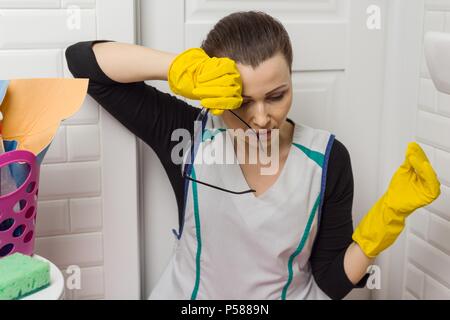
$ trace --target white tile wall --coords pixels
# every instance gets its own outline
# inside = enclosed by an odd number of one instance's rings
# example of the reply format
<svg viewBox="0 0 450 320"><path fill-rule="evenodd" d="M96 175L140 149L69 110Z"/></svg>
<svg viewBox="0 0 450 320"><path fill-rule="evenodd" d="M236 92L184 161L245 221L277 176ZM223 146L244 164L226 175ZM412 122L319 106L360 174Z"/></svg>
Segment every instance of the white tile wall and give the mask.
<svg viewBox="0 0 450 320"><path fill-rule="evenodd" d="M448 287L450 283L450 257L439 249L411 233L408 238L408 245L409 245L407 254L408 260L411 263L428 275Z"/></svg>
<svg viewBox="0 0 450 320"><path fill-rule="evenodd" d="M70 208L70 226L71 232L77 233L79 232L83 232L100 231L102 227L102 206L100 197L93 198L87 198L71 199L69 200Z"/></svg>
<svg viewBox="0 0 450 320"><path fill-rule="evenodd" d="M407 238L407 257L403 296L404 299L450 299L450 146L450 95L439 93L433 85L428 72L424 56L422 53L422 62L416 131L416 137L423 147L435 169L442 184L441 189L441 196L429 206L420 209L413 213L408 222L410 232ZM437 31L450 32L450 0L425 0L424 34L428 31Z"/></svg>
<svg viewBox="0 0 450 320"><path fill-rule="evenodd" d="M430 215L430 218L428 228L428 238L429 242L442 251L448 255L450 252L450 242L448 238L450 233L450 225L447 220L443 219L438 216L434 215Z"/></svg>
<svg viewBox="0 0 450 320"><path fill-rule="evenodd" d="M427 240L427 233L428 223L430 212L423 208L421 208L415 211L409 219L409 224L411 229L415 234L423 239Z"/></svg>
<svg viewBox="0 0 450 320"><path fill-rule="evenodd" d="M450 292L448 288L440 283L440 282L433 279L432 277L427 276L424 278L426 278L424 290L424 295L423 299L444 300L450 300Z"/></svg>
<svg viewBox="0 0 450 320"><path fill-rule="evenodd" d="M450 206L450 188L446 185L440 179L441 183L441 194L439 198L430 205L427 207L431 210L436 214L442 216L446 221L450 221L450 214L449 210Z"/></svg>
<svg viewBox="0 0 450 320"><path fill-rule="evenodd" d="M445 116L450 116L450 95L438 92L437 97L437 112Z"/></svg>
<svg viewBox="0 0 450 320"><path fill-rule="evenodd" d="M436 111L435 108L435 92L436 90L433 84L431 79L422 78L420 84L419 104L419 108L426 111L432 112Z"/></svg>
<svg viewBox="0 0 450 320"><path fill-rule="evenodd" d="M99 107L91 97L87 96L81 109L60 127L42 165L37 220L36 252L56 263L66 277L65 268L70 265L80 265L82 286L81 290L73 290L66 293L66 298L86 299L104 297L103 248L102 222L103 216L102 207L100 138ZM72 43L97 38L96 19L96 0L0 0L0 78L72 77L67 67L64 55L65 48ZM79 9L80 29L67 28L68 16L74 12L65 8Z"/></svg>
<svg viewBox="0 0 450 320"><path fill-rule="evenodd" d="M81 290L72 290L74 299L95 299L102 298L103 294L103 285L104 287L103 278L103 267L93 267L91 268L82 268L81 273L83 276L81 282Z"/></svg>
<svg viewBox="0 0 450 320"><path fill-rule="evenodd" d="M34 8L38 9L51 8L59 8L60 6L60 0L23 0L19 1L15 0L0 0L0 8Z"/></svg>
<svg viewBox="0 0 450 320"><path fill-rule="evenodd" d="M48 236L64 234L70 232L69 217L69 209L68 200L56 200L54 201L39 201L38 205L38 209L36 231L38 237L43 236Z"/></svg>
<svg viewBox="0 0 450 320"><path fill-rule="evenodd" d="M448 117L429 112L419 111L417 119L417 129L416 135L419 140L426 143L448 151L450 150L450 139L442 139L442 137L450 137L450 118Z"/></svg>
<svg viewBox="0 0 450 320"><path fill-rule="evenodd" d="M403 295L403 299L406 300L418 300L418 298L416 297L408 291L404 291Z"/></svg>
<svg viewBox="0 0 450 320"><path fill-rule="evenodd" d="M95 8L95 0L62 0L62 7L65 8L71 6L78 6L81 8Z"/></svg>
<svg viewBox="0 0 450 320"><path fill-rule="evenodd" d="M97 125L75 125L67 127L67 141L68 161L79 161L98 160L100 157L100 152L99 129Z"/></svg>
<svg viewBox="0 0 450 320"><path fill-rule="evenodd" d="M99 231L94 233L68 234L57 236L41 237L36 239L36 245L38 249L38 253L41 254L56 264L61 268L67 267L71 265L77 265L81 267L88 267L101 265L103 261L102 234Z"/></svg>
<svg viewBox="0 0 450 320"><path fill-rule="evenodd" d="M26 50L4 49L1 38L0 36L0 63L1 77L5 79L29 77L30 73L30 66L33 71L34 77L57 77L61 75L61 70L62 62L61 64L62 51L58 49L42 49ZM39 60L39 64L35 62ZM14 68L10 68L10 66L14 66Z"/></svg>
<svg viewBox="0 0 450 320"><path fill-rule="evenodd" d="M76 288L72 288L73 284L73 280L68 277L74 275L73 271L66 269L62 270L66 283L65 296L64 294L66 300L75 299L100 299L104 298L103 294L104 288L104 270L102 266L98 267L92 267L80 268L81 278L80 289Z"/></svg>
<svg viewBox="0 0 450 320"><path fill-rule="evenodd" d="M435 153L435 162L434 164L440 176L441 182L446 184L447 186L450 185L450 165L449 167L450 159L450 153L442 150L436 150Z"/></svg>
<svg viewBox="0 0 450 320"><path fill-rule="evenodd" d="M44 159L44 163L48 164L49 163L61 163L67 161L67 155L66 132L66 126L61 126L55 136L46 154Z"/></svg>
<svg viewBox="0 0 450 320"><path fill-rule="evenodd" d="M414 266L410 264L407 268L406 273L406 284L407 282L406 288L409 293L415 297L420 298L421 298L423 290L424 282L424 273L420 270Z"/></svg>
<svg viewBox="0 0 450 320"><path fill-rule="evenodd" d="M101 192L101 181L100 174L101 172L100 163L96 161L87 161L85 162L71 162L56 164L45 164L41 166L40 190L39 193L40 200L60 199L62 198L99 196Z"/></svg>

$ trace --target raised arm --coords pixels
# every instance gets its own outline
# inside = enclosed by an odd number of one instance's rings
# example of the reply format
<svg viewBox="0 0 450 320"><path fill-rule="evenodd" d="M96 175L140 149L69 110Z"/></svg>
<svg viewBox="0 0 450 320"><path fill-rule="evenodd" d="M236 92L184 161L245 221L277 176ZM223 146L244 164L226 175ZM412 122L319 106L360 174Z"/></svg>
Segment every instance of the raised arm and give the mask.
<svg viewBox="0 0 450 320"><path fill-rule="evenodd" d="M171 150L177 142L171 140L171 133L178 128L183 128L192 132L199 109L192 106L172 95L158 90L154 87L146 84L142 81L149 79L164 79L172 55L139 46L112 42L108 40L96 40L75 43L67 48L65 53L69 69L75 78L89 78L88 94L94 99L108 112L133 133L141 139L154 150L164 167L175 193L179 211L179 222L182 218L181 214L183 205L183 180L181 176L181 168L171 161Z"/></svg>
<svg viewBox="0 0 450 320"><path fill-rule="evenodd" d="M116 42L101 42L93 45L93 51L100 67L109 78L115 81L123 83L138 82L148 80L167 80L167 72L170 65L176 56L176 54L162 51L142 46L131 44Z"/></svg>

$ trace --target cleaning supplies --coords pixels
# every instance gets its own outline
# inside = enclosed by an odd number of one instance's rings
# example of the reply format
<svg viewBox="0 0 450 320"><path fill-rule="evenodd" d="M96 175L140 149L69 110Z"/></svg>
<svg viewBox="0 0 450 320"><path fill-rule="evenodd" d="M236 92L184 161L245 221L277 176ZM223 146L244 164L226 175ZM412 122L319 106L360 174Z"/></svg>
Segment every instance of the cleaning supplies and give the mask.
<svg viewBox="0 0 450 320"><path fill-rule="evenodd" d="M79 110L85 98L88 86L89 79L45 78L34 78L32 79L14 79L9 81L8 90L6 95L0 107L4 117L3 126L3 140L17 141L17 150L27 150L34 153L37 157L50 144L61 124L61 121L70 117Z"/></svg>
<svg viewBox="0 0 450 320"><path fill-rule="evenodd" d="M8 168L16 186L16 190L0 197L0 258L19 252L23 254L32 255L34 251L35 229L37 210L37 198L39 187L39 168L45 154L63 120L68 118L80 109L86 95L89 79L45 78L35 78L31 79L15 79L7 81L0 80L0 110L4 117L2 134L5 144L5 153L0 155L0 166ZM3 278L9 276L2 274Z"/></svg>
<svg viewBox="0 0 450 320"><path fill-rule="evenodd" d="M48 262L39 260L35 258L18 253L15 253L4 258L0 259L0 300L6 300L19 299L38 291L41 290L50 285L50 266Z"/></svg>
<svg viewBox="0 0 450 320"><path fill-rule="evenodd" d="M5 151L3 141L2 135L2 131L3 115L1 111L0 112L0 154L3 154Z"/></svg>
<svg viewBox="0 0 450 320"><path fill-rule="evenodd" d="M16 185L14 180L11 174L9 166L2 166L4 167L0 167L0 196L8 194L16 190ZM1 111L0 113L0 155L4 153L5 153L4 143L3 142L2 135L2 131L3 115Z"/></svg>
<svg viewBox="0 0 450 320"><path fill-rule="evenodd" d="M45 78L35 78L31 79L17 79L9 80L7 92L0 106L0 110L3 114L3 136L6 151L19 150L26 150L32 152L36 157L39 165L41 164L46 152L63 120L68 118L80 109L86 95L89 79ZM9 165L12 176L17 186L21 185L28 174L27 167L14 163ZM1 81L0 85L5 86L5 82Z"/></svg>
<svg viewBox="0 0 450 320"><path fill-rule="evenodd" d="M6 95L6 93L9 82L8 80L0 80L0 105L1 105L5 95Z"/></svg>

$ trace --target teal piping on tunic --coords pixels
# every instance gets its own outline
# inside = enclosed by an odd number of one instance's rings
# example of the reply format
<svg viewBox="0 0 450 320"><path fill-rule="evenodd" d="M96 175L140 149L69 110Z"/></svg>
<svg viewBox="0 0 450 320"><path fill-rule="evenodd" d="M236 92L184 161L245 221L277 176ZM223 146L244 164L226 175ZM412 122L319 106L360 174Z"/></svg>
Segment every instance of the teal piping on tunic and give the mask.
<svg viewBox="0 0 450 320"><path fill-rule="evenodd" d="M202 245L201 236L200 224L200 220L198 204L198 198L197 185L195 181L192 181L192 190L193 194L194 210L196 229L197 244L196 265L196 276L195 283L193 291L191 295L191 300L195 300L197 296L200 280L200 261ZM196 179L194 167L192 167L192 179Z"/></svg>
<svg viewBox="0 0 450 320"><path fill-rule="evenodd" d="M208 140L208 139L213 140L216 134L226 131L226 129L224 128L218 128L216 129L204 129L202 137L202 142L204 142Z"/></svg>
<svg viewBox="0 0 450 320"><path fill-rule="evenodd" d="M311 227L313 221L319 204L320 204L321 194L319 193L311 212L300 242L299 245L295 251L290 257L288 261L288 279L282 291L281 299L284 300L286 299L287 291L292 281L293 275L293 261L302 251L307 239L308 239ZM324 163L324 156L321 152L314 151L302 145L295 143L291 143L306 154L309 158L315 162L322 168Z"/></svg>
<svg viewBox="0 0 450 320"><path fill-rule="evenodd" d="M314 151L302 145L296 143L292 143L292 144L305 153L308 157L314 161L322 168L323 168L324 160L324 154L320 153L321 152Z"/></svg>
<svg viewBox="0 0 450 320"><path fill-rule="evenodd" d="M285 300L286 298L287 291L292 281L293 275L293 262L294 260L301 252L302 251L307 239L308 239L312 223L314 219L318 206L320 202L320 194L319 194L316 200L312 210L310 214L309 218L299 245L296 250L290 257L288 263L288 278L287 282L284 287L282 293L281 300Z"/></svg>

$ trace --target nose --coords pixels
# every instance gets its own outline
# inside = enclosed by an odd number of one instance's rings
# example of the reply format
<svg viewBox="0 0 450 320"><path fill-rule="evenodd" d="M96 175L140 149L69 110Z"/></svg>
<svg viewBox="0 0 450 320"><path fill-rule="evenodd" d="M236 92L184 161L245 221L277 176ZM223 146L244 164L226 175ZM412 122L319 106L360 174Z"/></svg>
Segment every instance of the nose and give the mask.
<svg viewBox="0 0 450 320"><path fill-rule="evenodd" d="M261 128L266 128L270 121L270 116L265 107L264 103L261 102L254 105L254 110L253 117L252 121L256 129Z"/></svg>

